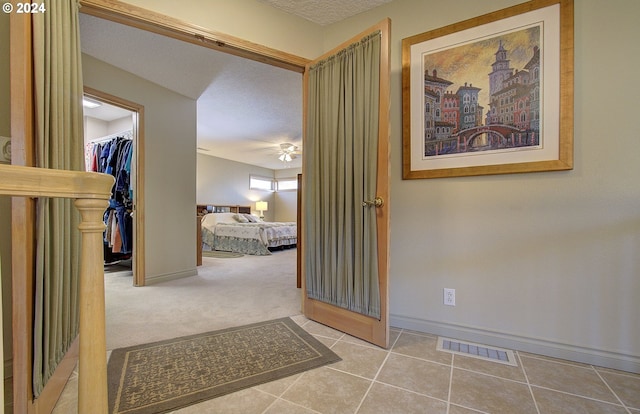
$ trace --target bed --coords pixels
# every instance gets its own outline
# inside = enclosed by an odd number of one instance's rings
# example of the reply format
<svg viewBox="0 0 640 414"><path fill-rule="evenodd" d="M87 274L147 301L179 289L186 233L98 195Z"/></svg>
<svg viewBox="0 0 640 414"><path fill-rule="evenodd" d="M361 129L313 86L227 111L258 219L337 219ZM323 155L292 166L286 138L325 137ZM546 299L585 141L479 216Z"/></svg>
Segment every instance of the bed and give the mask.
<svg viewBox="0 0 640 414"><path fill-rule="evenodd" d="M297 242L297 226L295 222L264 222L254 215L246 213L223 212L221 213L209 213L203 216L201 220L202 244L203 250L214 250L234 252L253 255L270 255L272 250L282 248L295 247Z"/></svg>

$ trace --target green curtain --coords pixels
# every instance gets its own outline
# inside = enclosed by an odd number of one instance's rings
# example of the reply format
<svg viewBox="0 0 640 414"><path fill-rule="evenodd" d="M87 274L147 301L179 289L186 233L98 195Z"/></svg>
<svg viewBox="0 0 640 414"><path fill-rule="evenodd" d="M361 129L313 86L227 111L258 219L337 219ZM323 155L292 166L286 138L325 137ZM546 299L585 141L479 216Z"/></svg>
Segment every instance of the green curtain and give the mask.
<svg viewBox="0 0 640 414"><path fill-rule="evenodd" d="M310 68L309 72L305 152L306 160L303 172L305 211L305 226L304 243L306 288L308 297L380 319L380 296L378 279L375 207L363 207L362 202L375 197L377 164L380 48L381 40L379 31L353 44Z"/></svg>
<svg viewBox="0 0 640 414"><path fill-rule="evenodd" d="M46 13L33 14L33 44L36 115L36 162L38 167L68 170L83 170L83 124L82 101L83 89L79 29L78 0L45 0ZM78 334L79 316L78 304L80 244L79 215L71 200L40 198L37 203L36 267L34 309L34 368L33 379L34 397L38 397L47 381Z"/></svg>

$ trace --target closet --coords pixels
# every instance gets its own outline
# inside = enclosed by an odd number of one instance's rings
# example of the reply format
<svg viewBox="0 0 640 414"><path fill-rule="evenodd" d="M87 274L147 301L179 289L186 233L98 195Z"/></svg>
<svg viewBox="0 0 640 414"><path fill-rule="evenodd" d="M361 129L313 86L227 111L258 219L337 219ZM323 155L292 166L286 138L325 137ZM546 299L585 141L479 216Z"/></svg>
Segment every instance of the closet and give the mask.
<svg viewBox="0 0 640 414"><path fill-rule="evenodd" d="M115 263L117 266L105 265L105 271L114 272L129 269L132 273L132 286L145 286L144 199L144 106L134 102L85 86L83 100L84 122L84 137L86 165L90 171L98 171L102 168L106 174L108 164L112 167L108 173L112 174L116 181L113 190L113 199L105 213L105 225L111 223L110 234L105 233L105 263ZM118 156L112 156L110 163L101 164L101 154L107 155L105 149L108 145L110 154L112 148L118 152ZM118 160L124 160L126 176L119 167ZM132 232L132 237L126 239L126 245L122 245L122 232L127 236ZM114 229L119 233L112 239ZM127 227L120 228L120 221Z"/></svg>
<svg viewBox="0 0 640 414"><path fill-rule="evenodd" d="M108 206L104 214L104 221L106 228L104 235L104 255L105 265L120 264L124 261L130 262L133 250L133 188L131 184L131 171L133 151L133 131L129 130L124 132L113 134L95 139L88 139L85 150L85 163L87 171L99 172L112 175L115 180Z"/></svg>

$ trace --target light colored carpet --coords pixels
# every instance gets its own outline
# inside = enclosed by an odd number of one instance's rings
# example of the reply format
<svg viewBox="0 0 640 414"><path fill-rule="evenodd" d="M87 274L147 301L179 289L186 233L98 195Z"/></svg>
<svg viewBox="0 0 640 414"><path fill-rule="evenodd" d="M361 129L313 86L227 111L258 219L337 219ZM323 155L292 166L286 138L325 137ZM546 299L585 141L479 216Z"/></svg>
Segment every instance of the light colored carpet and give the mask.
<svg viewBox="0 0 640 414"><path fill-rule="evenodd" d="M105 274L106 304L106 333L108 350L215 330L300 314L301 292L296 287L296 248L276 252L268 256L258 256L246 255L232 260L204 257L202 266L198 267L198 276L141 287L133 287L131 272Z"/></svg>
<svg viewBox="0 0 640 414"><path fill-rule="evenodd" d="M240 253L233 252L219 251L206 251L206 250L202 252L203 257L225 258L236 258L244 256L244 254Z"/></svg>

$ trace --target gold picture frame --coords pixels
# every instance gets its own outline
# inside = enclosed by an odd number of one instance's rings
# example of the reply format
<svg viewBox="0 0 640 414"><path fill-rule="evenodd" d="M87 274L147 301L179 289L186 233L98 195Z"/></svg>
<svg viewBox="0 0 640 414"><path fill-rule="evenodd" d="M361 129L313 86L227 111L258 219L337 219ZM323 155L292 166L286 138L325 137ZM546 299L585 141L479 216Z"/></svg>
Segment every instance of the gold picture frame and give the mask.
<svg viewBox="0 0 640 414"><path fill-rule="evenodd" d="M403 39L402 45L403 137L403 179L435 178L564 170L573 169L573 121L574 15L573 0L533 0L518 5Z"/></svg>

